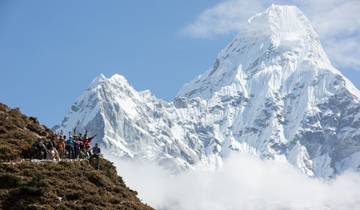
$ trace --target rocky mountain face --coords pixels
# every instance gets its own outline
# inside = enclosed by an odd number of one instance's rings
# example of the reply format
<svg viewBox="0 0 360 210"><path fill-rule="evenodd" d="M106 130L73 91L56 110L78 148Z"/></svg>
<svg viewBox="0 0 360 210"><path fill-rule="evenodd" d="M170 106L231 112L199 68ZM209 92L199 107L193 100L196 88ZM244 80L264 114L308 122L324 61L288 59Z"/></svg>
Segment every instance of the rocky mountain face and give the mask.
<svg viewBox="0 0 360 210"><path fill-rule="evenodd" d="M39 123L35 117L29 117L22 114L19 109L12 109L4 104L0 103L0 209L14 210L27 209L108 209L135 210L152 210L152 208L142 203L137 197L137 193L126 186L121 177L118 176L114 166L108 161L104 159L100 159L100 170L97 170L85 160L79 161L45 161L33 160L35 161L24 160L24 158L29 158L29 151L33 143L39 138L45 138L54 135L52 131Z"/></svg>
<svg viewBox="0 0 360 210"><path fill-rule="evenodd" d="M69 131L75 128L86 129L98 134L97 141L106 149L107 155L130 159L155 161L162 165L175 171L199 167L215 168L221 166L222 160L233 152L251 153L265 159L273 159L290 163L309 176L330 177L348 170L358 170L360 163L360 91L332 65L322 47L317 34L304 14L297 7L272 5L265 11L250 18L247 27L236 36L232 42L219 53L213 67L184 86L172 102L167 102L157 98L148 91L135 91L123 76L115 75L110 78L100 75L76 101L63 121L56 129Z"/></svg>

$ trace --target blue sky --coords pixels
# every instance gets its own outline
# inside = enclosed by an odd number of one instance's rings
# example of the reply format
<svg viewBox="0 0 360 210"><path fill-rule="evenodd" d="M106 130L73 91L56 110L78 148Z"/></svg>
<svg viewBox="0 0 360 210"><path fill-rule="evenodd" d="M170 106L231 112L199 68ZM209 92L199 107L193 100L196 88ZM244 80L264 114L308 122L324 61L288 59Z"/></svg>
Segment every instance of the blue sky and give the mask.
<svg viewBox="0 0 360 210"><path fill-rule="evenodd" d="M200 0L194 1L174 0L170 1L164 0L141 1L137 0L116 0L98 1L92 0L60 1L38 0L0 0L0 90L0 101L14 107L19 107L27 114L36 116L49 127L61 121L70 106L96 76L102 73L108 76L117 73L123 74L137 90L150 89L156 96L170 101L182 85L211 66L218 51L229 42L236 32L236 27L226 19L228 14L219 13L219 8L229 6L234 7L238 6L239 10L233 11L239 16L231 21L242 21L247 18L248 13L255 12L267 6L271 1L251 1L251 8L244 3L250 4L249 0L238 4L236 0L225 1L213 0ZM359 44L358 22L352 24L355 18L343 17L345 22L351 24L346 33L336 26L345 23L336 21L328 27L324 26L320 33L328 47L326 47L342 72L360 88L360 72L355 70L360 66L357 61L360 56L359 51L354 51L353 47ZM313 15L320 10L314 5L299 5L309 14L311 19L321 27L324 15ZM341 43L346 41L348 48L332 47L331 42ZM339 9L339 0L330 0L329 7ZM230 24L219 31L218 25L222 20ZM342 32L333 34L334 29ZM283 1L275 3L289 3ZM350 9L355 5L349 5Z"/></svg>

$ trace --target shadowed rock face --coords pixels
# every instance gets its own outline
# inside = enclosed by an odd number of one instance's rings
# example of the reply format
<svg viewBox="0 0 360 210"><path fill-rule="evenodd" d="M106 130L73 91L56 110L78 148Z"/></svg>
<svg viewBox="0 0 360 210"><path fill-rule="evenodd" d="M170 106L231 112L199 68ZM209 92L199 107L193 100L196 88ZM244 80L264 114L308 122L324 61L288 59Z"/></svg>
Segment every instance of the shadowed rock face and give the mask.
<svg viewBox="0 0 360 210"><path fill-rule="evenodd" d="M20 162L20 160L29 156L28 152L32 144L40 137L52 136L53 132L41 124L33 117L28 117L22 114L19 109L12 109L0 103L0 209L12 209L16 210L21 209L117 209L140 210L150 210L153 208L141 203L137 197L137 193L126 186L121 177L118 176L114 166L108 161L104 159L100 159L100 170L96 170L88 161L63 161L59 162L45 161L41 162L37 161L33 162L27 161ZM89 128L98 128L99 134L103 131L98 115L93 121L89 123ZM11 164L7 161L12 161Z"/></svg>
<svg viewBox="0 0 360 210"><path fill-rule="evenodd" d="M329 100L323 103L318 106L320 110L317 116L310 116L303 121L303 127L308 130L300 133L297 138L301 143L305 145L308 150L310 157L315 158L323 155L328 156L331 160L342 160L346 159L350 156L355 155L360 151L360 132L359 134L360 122L359 116L360 110L360 104L356 101L354 101L354 96L345 90L340 94L335 95L329 98ZM342 161L338 162L332 161L330 164L335 173L341 172L346 163ZM360 162L358 160L354 160L351 167L353 170L357 170L360 166ZM315 123L318 127L312 128L312 127Z"/></svg>
<svg viewBox="0 0 360 210"><path fill-rule="evenodd" d="M219 53L213 67L184 86L172 103L155 98L149 91L137 92L121 75L115 75L110 78L99 76L75 103L77 109L72 109L57 129L72 130L75 126L79 129L89 128L103 134L96 139L106 150L108 157L155 161L172 170L179 171L191 168L195 169L198 165L209 167L221 166L223 159L235 151L253 154L263 158L289 162L309 176L331 177L348 170L357 170L360 163L359 132L360 110L359 106L360 92L340 72L332 66L320 43L319 38L306 17L295 7L273 5L267 10L252 17L247 27L226 47Z"/></svg>

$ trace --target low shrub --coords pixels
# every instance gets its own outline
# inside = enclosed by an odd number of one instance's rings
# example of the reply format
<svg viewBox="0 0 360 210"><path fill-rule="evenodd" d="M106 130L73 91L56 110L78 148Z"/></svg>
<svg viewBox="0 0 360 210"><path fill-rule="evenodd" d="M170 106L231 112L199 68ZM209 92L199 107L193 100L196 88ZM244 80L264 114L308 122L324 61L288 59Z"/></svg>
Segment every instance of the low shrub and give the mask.
<svg viewBox="0 0 360 210"><path fill-rule="evenodd" d="M7 174L8 173L4 174L0 174L0 189L15 188L19 186L20 186L21 180L22 179L17 176L12 174Z"/></svg>

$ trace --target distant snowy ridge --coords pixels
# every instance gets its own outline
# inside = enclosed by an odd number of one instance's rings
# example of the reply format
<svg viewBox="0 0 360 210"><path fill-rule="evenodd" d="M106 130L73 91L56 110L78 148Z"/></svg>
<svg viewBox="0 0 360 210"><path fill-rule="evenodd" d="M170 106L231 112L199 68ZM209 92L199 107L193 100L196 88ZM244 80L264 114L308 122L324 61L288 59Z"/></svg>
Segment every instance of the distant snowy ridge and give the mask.
<svg viewBox="0 0 360 210"><path fill-rule="evenodd" d="M123 76L117 75L107 78L102 75L95 79L83 95L78 98L61 124L56 129L69 131L76 127L80 129L87 129L98 134L96 141L101 143L107 154L130 159L156 161L161 165L175 171L192 168L196 165L213 168L219 167L227 156L234 151L252 154L267 159L273 159L290 163L309 176L330 177L348 170L359 170L360 162L360 91L332 65L322 47L317 34L303 13L297 7L272 5L265 11L250 18L248 25L229 45L220 52L212 68L183 87L173 102L166 102L153 96L150 91L139 92L132 88Z"/></svg>

